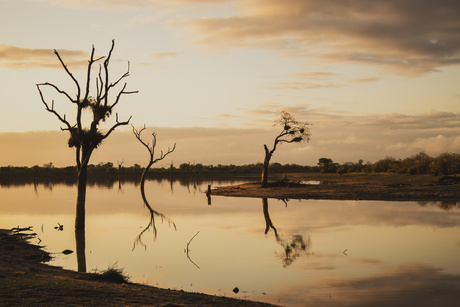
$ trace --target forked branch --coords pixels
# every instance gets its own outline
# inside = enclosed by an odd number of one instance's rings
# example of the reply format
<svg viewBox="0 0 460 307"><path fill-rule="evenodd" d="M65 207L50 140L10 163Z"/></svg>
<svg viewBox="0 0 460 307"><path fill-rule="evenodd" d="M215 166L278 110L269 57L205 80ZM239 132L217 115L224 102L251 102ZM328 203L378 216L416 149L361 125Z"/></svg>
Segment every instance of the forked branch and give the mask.
<svg viewBox="0 0 460 307"><path fill-rule="evenodd" d="M133 126L132 125L133 131L133 133L139 141L144 147L146 147L149 152L150 156L150 160L149 164L151 165L159 161L163 160L163 159L174 151L176 147L176 143L175 142L172 148L168 147L167 153L163 153L163 151L160 151L160 155L161 156L156 159L154 159L155 149L157 141L156 134L154 131L152 134L152 144L150 147L150 143L143 141L141 135L144 130L146 130L146 127L144 123L144 127L142 129L138 130Z"/></svg>
<svg viewBox="0 0 460 307"><path fill-rule="evenodd" d="M48 104L44 98L42 91L40 87L42 85L47 85L50 83L45 83L43 84L38 84L36 85L39 92L39 94L41 98L41 100L45 106L45 109L49 112L55 115L66 127L67 128L62 128L61 126L61 130L69 130L69 132L72 128L72 127L68 121L66 119L65 113L62 117L57 111L54 110L54 101L53 99L51 109Z"/></svg>

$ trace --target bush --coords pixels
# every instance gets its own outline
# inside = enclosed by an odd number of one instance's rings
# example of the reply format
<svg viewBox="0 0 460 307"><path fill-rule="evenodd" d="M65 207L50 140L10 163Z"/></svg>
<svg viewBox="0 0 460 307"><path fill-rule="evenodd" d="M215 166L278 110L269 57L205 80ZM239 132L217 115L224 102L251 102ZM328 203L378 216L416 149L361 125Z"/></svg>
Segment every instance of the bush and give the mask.
<svg viewBox="0 0 460 307"><path fill-rule="evenodd" d="M115 263L114 265L109 267L108 269L96 274L99 276L99 279L106 281L118 283L128 283L130 278L130 276L124 273L122 268L118 268Z"/></svg>

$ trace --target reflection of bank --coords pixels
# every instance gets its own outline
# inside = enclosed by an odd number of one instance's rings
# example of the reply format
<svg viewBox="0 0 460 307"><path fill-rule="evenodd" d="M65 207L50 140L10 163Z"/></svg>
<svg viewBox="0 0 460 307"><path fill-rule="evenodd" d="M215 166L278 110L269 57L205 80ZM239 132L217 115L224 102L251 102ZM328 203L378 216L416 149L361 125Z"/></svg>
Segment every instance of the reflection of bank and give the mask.
<svg viewBox="0 0 460 307"><path fill-rule="evenodd" d="M434 205L438 207L443 210L448 211L452 209L457 206L460 206L460 202L456 201L418 201L417 203L422 206L430 205Z"/></svg>
<svg viewBox="0 0 460 307"><path fill-rule="evenodd" d="M311 243L310 237L308 234L304 239L304 236L299 234L290 235L288 239L283 238L283 235L279 235L277 230L273 224L270 217L268 207L268 198L262 198L263 210L265 221L266 223L265 234L267 234L271 228L274 232L276 240L283 248L283 252L275 254L281 259L284 268L285 267L290 266L297 258L306 255L310 255Z"/></svg>

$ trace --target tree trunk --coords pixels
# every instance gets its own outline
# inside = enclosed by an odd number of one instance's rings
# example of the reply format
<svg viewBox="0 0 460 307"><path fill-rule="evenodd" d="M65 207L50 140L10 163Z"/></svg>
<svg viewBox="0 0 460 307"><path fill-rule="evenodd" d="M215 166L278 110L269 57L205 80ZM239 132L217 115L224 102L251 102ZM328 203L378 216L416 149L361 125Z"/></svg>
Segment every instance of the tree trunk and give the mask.
<svg viewBox="0 0 460 307"><path fill-rule="evenodd" d="M145 169L141 177L141 181L140 185L141 195L143 199L144 202L149 209L151 209L151 208L146 198L145 193L145 189L144 185L145 183L146 175L148 171L153 164L153 163L151 160L148 165Z"/></svg>
<svg viewBox="0 0 460 307"><path fill-rule="evenodd" d="M76 245L77 265L78 272L86 272L86 265L85 244L85 230L83 229L76 229L75 232Z"/></svg>
<svg viewBox="0 0 460 307"><path fill-rule="evenodd" d="M75 230L85 230L85 208L86 196L87 174L87 164L83 164L78 174L77 183L77 200L76 207Z"/></svg>
<svg viewBox="0 0 460 307"><path fill-rule="evenodd" d="M263 166L261 180L262 187L266 187L267 186L268 178L268 171L269 163L271 158L271 154L266 145L264 145L265 152L265 156Z"/></svg>

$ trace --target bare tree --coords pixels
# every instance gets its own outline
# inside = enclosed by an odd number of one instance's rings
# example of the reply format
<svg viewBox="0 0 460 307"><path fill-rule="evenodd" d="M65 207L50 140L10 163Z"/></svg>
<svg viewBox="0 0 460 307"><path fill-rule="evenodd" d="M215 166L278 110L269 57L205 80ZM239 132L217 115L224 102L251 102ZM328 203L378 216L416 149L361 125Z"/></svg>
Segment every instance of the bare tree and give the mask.
<svg viewBox="0 0 460 307"><path fill-rule="evenodd" d="M308 142L310 139L311 133L308 127L309 123L296 121L294 117L289 113L285 111L281 111L281 118L275 121L274 125L280 125L282 128L282 130L274 140L273 148L269 149L266 144L264 145L265 155L263 166L261 181L262 186L265 187L267 186L268 178L268 169L270 160L278 145L284 143L299 143L304 141Z"/></svg>
<svg viewBox="0 0 460 307"><path fill-rule="evenodd" d="M141 137L141 133L146 129L145 124L142 129L138 131L132 125L133 132L136 137L143 146L146 147L149 152L149 162L147 166L144 170L142 174L140 188L142 197L145 205L149 211L150 215L150 220L148 224L138 236L134 243L133 250L138 243L145 246L141 239L143 234L151 227L153 227L154 237L156 237L157 233L154 217L159 216L162 220L166 220L170 225L172 224L176 229L176 226L174 222L163 214L157 211L152 208L147 200L145 193L145 181L146 175L151 166L157 162L163 160L164 158L175 150L176 144L174 144L173 148L168 147L167 153L160 152L160 157L154 159L156 143L157 143L156 134L154 131L152 134L152 145L143 141Z"/></svg>
<svg viewBox="0 0 460 307"><path fill-rule="evenodd" d="M115 43L112 39L112 44L108 55L95 58L95 47L93 46L90 58L88 64L85 83L83 88L70 71L57 51L54 51L64 70L76 86L76 95L71 95L54 84L49 82L41 83L36 85L43 103L47 111L55 115L62 124L61 130L70 132L70 137L68 143L69 147L75 148L78 173L77 186L78 186L75 227L77 229L85 229L85 206L87 174L87 166L94 150L118 127L124 125L128 125L131 117L124 121L118 121L118 114L116 114L116 122L106 131L101 131L99 125L110 117L115 107L119 102L122 95L137 93L137 91L126 91L127 83L119 84L122 80L129 76L129 61L127 71L114 82L109 81L109 65ZM54 107L54 99L50 103L45 99L42 87L50 87L63 96L76 106L76 117L74 122L69 121L65 115L58 112ZM91 75L93 64L103 59L106 59L99 66L99 71L95 81L96 96L91 96L90 91L92 79ZM90 123L89 127L84 127L84 116L88 111L90 114ZM117 93L113 96L108 96L117 88ZM118 89L117 85L121 85L121 89Z"/></svg>

